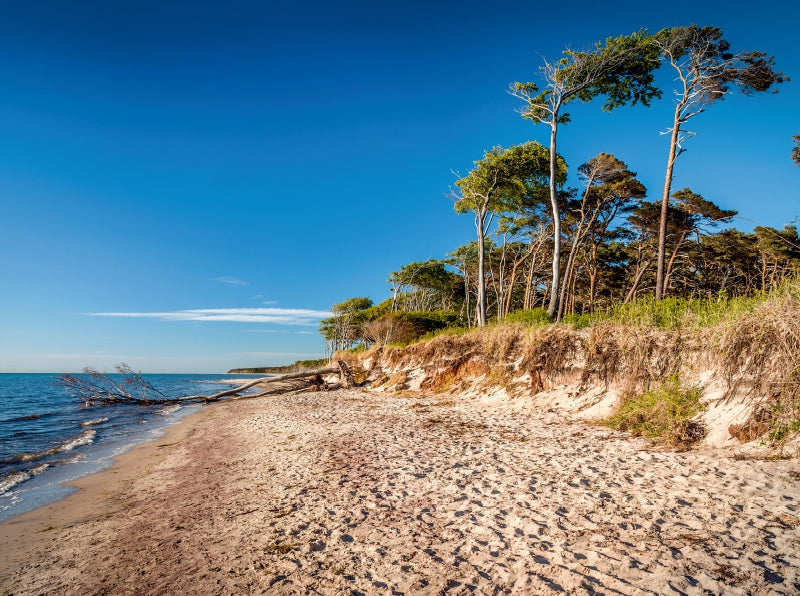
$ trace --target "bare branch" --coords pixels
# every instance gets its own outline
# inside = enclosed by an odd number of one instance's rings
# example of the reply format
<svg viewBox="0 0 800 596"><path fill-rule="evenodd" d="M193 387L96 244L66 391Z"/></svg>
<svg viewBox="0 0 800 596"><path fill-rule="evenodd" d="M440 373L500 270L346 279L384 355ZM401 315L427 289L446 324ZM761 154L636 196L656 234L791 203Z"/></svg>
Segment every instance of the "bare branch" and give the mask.
<svg viewBox="0 0 800 596"><path fill-rule="evenodd" d="M213 402L229 396L244 397L252 397L295 390L302 386L306 388L317 384L316 380L325 375L338 374L344 387L353 381L345 379L349 374L349 370L343 362L337 361L334 367L254 379L243 384L211 395L195 395L176 397L170 397L157 389L139 373L122 363L115 368L122 377L117 381L90 367L85 368L83 376L65 374L56 379L56 384L87 405L116 405L123 404L147 406L194 402L204 403ZM254 386L275 384L276 388L253 395L238 395Z"/></svg>

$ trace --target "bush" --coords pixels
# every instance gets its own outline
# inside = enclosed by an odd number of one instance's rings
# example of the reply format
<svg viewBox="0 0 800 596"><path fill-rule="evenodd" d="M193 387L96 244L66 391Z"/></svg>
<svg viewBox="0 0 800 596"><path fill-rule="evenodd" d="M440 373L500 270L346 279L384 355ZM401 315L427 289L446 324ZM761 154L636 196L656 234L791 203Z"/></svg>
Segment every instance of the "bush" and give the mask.
<svg viewBox="0 0 800 596"><path fill-rule="evenodd" d="M722 296L714 298L682 298L668 297L658 301L651 297L641 298L631 303L619 303L614 306L610 314L611 321L629 326L646 326L676 330L682 327L710 327L720 323L733 320L753 310L761 300L757 298L736 298L730 299Z"/></svg>
<svg viewBox="0 0 800 596"><path fill-rule="evenodd" d="M553 322L553 318L548 313L545 309L539 308L534 309L528 309L518 310L511 313L502 318L501 323L508 323L510 324L517 323L535 327L548 325Z"/></svg>
<svg viewBox="0 0 800 596"><path fill-rule="evenodd" d="M451 311L432 311L410 312L400 311L386 314L363 325L363 335L368 342L382 345L389 344L408 344L426 335L454 325L458 322L458 314Z"/></svg>
<svg viewBox="0 0 800 596"><path fill-rule="evenodd" d="M563 316L562 323L569 325L577 329L590 327L597 321L605 319L605 315L597 314L584 313L582 314L567 314Z"/></svg>
<svg viewBox="0 0 800 596"><path fill-rule="evenodd" d="M699 387L682 388L677 375L673 375L657 388L647 391L643 394L622 400L614 414L602 422L607 426L615 429L632 432L636 436L644 436L652 440L668 443L673 446L688 446L703 438L705 431L701 424L693 421L694 417L706 408L700 401L702 391Z"/></svg>

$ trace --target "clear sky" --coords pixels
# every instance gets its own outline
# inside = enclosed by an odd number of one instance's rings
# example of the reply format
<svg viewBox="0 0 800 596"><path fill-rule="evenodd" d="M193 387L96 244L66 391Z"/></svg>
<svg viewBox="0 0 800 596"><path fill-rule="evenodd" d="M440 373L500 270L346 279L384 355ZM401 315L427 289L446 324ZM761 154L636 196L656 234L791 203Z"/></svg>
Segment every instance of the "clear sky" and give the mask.
<svg viewBox="0 0 800 596"><path fill-rule="evenodd" d="M719 26L735 50L762 49L775 56L777 67L792 78L776 95L730 96L690 122L697 134L677 162L674 188L689 187L723 207L739 209L738 228L749 231L755 223L780 227L800 215L800 169L791 165L792 136L800 131L800 57L796 41L800 4L787 0L772 2L717 1L540 3L525 1L460 1L350 2L38 0L0 3L0 371L76 371L88 365L107 370L120 360L146 372L223 372L232 367L280 364L323 355L316 324L332 304L353 296L388 297L387 275L408 262L440 257L473 238L472 218L455 214L446 195L457 171L465 174L488 147L547 139L547 131L519 117L520 102L506 92L511 81L535 79L542 56L555 59L566 46L580 50L607 36L693 23ZM598 103L574 107L572 122L560 131L560 149L572 170L601 151L614 153L638 173L655 200L662 187L672 106L672 76L663 68L664 99L648 109L634 107L603 114Z"/></svg>

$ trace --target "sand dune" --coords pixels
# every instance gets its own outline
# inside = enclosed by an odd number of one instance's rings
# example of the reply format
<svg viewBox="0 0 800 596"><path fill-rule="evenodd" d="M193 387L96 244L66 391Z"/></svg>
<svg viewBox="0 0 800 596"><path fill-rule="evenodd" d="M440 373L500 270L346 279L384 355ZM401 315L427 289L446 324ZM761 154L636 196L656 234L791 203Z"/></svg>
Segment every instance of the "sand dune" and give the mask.
<svg viewBox="0 0 800 596"><path fill-rule="evenodd" d="M797 461L734 460L726 453L708 450L678 454L653 450L646 442L556 414L535 412L523 398L401 397L353 390L288 396L213 405L166 437L90 482L94 486L63 502L2 524L3 589L13 594L231 594L392 594L600 593L611 594L792 594L800 592L800 468Z"/></svg>

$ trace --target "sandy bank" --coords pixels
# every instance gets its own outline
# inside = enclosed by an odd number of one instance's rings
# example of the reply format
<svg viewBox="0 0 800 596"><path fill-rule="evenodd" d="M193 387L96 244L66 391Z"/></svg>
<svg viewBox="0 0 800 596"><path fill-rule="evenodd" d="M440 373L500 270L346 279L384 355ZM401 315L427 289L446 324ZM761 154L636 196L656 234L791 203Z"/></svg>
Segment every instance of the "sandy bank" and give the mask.
<svg viewBox="0 0 800 596"><path fill-rule="evenodd" d="M800 589L800 471L797 461L738 461L712 450L679 454L654 451L644 442L553 414L533 411L527 400L401 397L355 391L221 402L187 418L162 439L126 454L112 469L79 482L85 489L67 499L0 524L0 585L9 593L153 594L342 593L624 593L797 593Z"/></svg>

